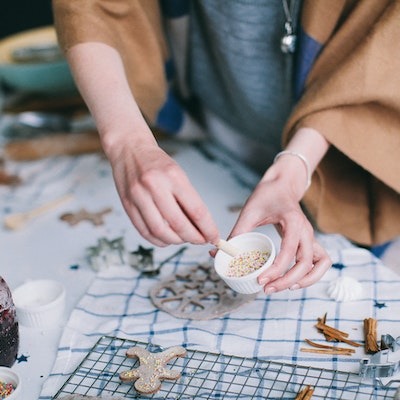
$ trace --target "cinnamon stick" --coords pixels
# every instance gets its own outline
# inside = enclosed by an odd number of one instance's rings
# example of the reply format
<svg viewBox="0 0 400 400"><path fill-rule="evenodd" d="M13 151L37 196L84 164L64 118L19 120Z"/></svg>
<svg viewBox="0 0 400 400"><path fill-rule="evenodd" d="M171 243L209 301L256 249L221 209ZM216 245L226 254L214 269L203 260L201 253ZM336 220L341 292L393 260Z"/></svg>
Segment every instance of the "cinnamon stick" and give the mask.
<svg viewBox="0 0 400 400"><path fill-rule="evenodd" d="M331 336L334 337L340 336L341 337L348 337L349 335L348 333L341 331L337 329L319 321L316 325L317 329L321 331L322 333L326 333Z"/></svg>
<svg viewBox="0 0 400 400"><path fill-rule="evenodd" d="M308 339L305 339L305 342L311 346L316 348L333 350L347 352L355 353L355 350L350 348L337 347L316 343Z"/></svg>
<svg viewBox="0 0 400 400"><path fill-rule="evenodd" d="M345 343L355 347L357 347L362 346L358 343L347 339L349 335L348 333L341 331L335 328L328 325L324 322L322 321L326 321L326 315L325 318L323 319L318 319L318 323L316 324L316 328L321 332L324 334L328 341L333 341L333 340Z"/></svg>
<svg viewBox="0 0 400 400"><path fill-rule="evenodd" d="M323 333L327 341L331 341L342 342L350 345L354 347L362 346L358 343L348 339L349 334L326 324L327 315L326 313L322 318L318 318L317 324L315 325L319 332ZM308 339L305 339L305 342L313 348L300 348L300 351L305 352L320 354L341 355L351 355L355 353L354 349L342 347L337 347L329 345L326 345L314 342Z"/></svg>
<svg viewBox="0 0 400 400"><path fill-rule="evenodd" d="M310 400L314 391L314 387L313 389L310 385L308 385L298 393L295 399L296 400Z"/></svg>
<svg viewBox="0 0 400 400"><path fill-rule="evenodd" d="M352 355L354 351L352 353L351 349L346 350L348 351L338 350L334 348L332 349L326 349L306 348L300 348L301 353L302 352L305 352L319 354L339 355L346 355L350 356Z"/></svg>
<svg viewBox="0 0 400 400"><path fill-rule="evenodd" d="M364 319L364 326L365 350L367 354L373 354L379 351L379 347L377 341L377 322L375 319L371 318L368 318Z"/></svg>

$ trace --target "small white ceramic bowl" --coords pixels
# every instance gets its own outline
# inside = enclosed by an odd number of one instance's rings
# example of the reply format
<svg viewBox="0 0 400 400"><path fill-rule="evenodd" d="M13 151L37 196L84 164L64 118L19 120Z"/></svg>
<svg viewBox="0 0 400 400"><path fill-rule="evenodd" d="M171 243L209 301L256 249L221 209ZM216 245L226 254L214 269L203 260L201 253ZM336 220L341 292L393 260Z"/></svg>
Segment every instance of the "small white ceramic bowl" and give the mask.
<svg viewBox="0 0 400 400"><path fill-rule="evenodd" d="M255 232L249 232L233 237L227 242L241 251L246 252L254 250L264 251L268 251L270 255L265 264L258 269L244 276L238 277L228 277L229 265L232 260L232 257L220 250L217 253L214 260L214 266L217 273L226 283L230 287L237 292L244 294L250 294L259 292L263 287L257 283L258 276L269 267L271 266L274 260L276 251L272 240L267 236L261 233Z"/></svg>
<svg viewBox="0 0 400 400"><path fill-rule="evenodd" d="M44 279L42 280L35 280L29 281L15 289L12 294L16 308L17 317L20 324L28 327L45 328L55 328L59 326L59 323L63 316L65 308L66 296L64 285L54 280Z"/></svg>
<svg viewBox="0 0 400 400"><path fill-rule="evenodd" d="M14 389L12 393L4 399L7 400L17 400L22 399L22 398L21 394L22 390L21 380L17 373L7 367L0 367L0 381L1 381L5 383L10 383L13 385Z"/></svg>

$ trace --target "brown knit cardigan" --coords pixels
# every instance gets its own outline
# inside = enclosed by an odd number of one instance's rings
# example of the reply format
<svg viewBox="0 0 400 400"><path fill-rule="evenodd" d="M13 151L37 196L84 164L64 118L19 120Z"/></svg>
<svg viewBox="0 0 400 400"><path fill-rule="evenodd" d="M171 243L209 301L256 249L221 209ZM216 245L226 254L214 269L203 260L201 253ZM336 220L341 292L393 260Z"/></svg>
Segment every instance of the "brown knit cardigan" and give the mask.
<svg viewBox="0 0 400 400"><path fill-rule="evenodd" d="M351 240L364 245L380 244L400 234L400 0L337 0L333 1L303 0L302 25L309 35L325 45L308 76L304 92L288 121L282 137L284 145L298 128L304 126L315 128L333 145L314 173L311 186L302 201L311 219L322 232L342 234ZM146 118L151 124L165 99L167 86L164 73L164 63L168 53L163 32L158 0L53 0L56 27L61 45L66 51L78 42L103 42L115 48L121 53L132 92Z"/></svg>

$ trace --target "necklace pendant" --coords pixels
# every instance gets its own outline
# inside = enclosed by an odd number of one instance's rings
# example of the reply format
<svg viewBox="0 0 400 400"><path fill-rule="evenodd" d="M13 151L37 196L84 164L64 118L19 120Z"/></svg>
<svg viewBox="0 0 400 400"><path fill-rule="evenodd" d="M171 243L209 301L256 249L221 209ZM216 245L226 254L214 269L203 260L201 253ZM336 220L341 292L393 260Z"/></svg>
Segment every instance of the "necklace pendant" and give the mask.
<svg viewBox="0 0 400 400"><path fill-rule="evenodd" d="M296 36L292 34L286 34L282 37L281 42L281 51L286 54L295 52L296 42Z"/></svg>
<svg viewBox="0 0 400 400"><path fill-rule="evenodd" d="M287 23L286 22L285 27L286 33L282 36L281 41L281 51L285 54L294 53L296 48L296 36L297 35L293 34L293 30L291 24Z"/></svg>

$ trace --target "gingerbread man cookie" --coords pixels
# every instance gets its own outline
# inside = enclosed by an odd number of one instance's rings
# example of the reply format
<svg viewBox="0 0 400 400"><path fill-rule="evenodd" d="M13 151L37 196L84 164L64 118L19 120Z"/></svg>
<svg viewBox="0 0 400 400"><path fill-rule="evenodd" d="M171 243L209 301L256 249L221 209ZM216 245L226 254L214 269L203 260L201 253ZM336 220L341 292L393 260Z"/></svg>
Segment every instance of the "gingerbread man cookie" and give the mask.
<svg viewBox="0 0 400 400"><path fill-rule="evenodd" d="M81 395L77 394L73 394L71 395L65 396L59 399L62 400L123 400L123 398L119 397L118 398L110 396L104 397Z"/></svg>
<svg viewBox="0 0 400 400"><path fill-rule="evenodd" d="M60 216L60 220L67 222L71 226L76 225L82 221L90 221L93 225L98 226L104 224L103 216L111 212L113 210L110 208L106 208L98 212L89 212L83 208L77 212L73 213L74 212L65 213Z"/></svg>
<svg viewBox="0 0 400 400"><path fill-rule="evenodd" d="M130 382L135 381L134 386L137 391L142 394L154 394L161 388L161 381L166 379L171 380L176 380L180 378L181 374L179 371L167 369L166 364L172 359L178 357L184 357L186 354L186 350L180 346L173 346L161 352L152 353L141 347L136 346L127 350L126 355L130 358L138 358L140 365L138 368L120 373L120 379L124 382Z"/></svg>

